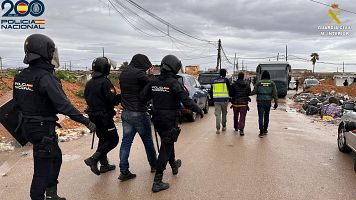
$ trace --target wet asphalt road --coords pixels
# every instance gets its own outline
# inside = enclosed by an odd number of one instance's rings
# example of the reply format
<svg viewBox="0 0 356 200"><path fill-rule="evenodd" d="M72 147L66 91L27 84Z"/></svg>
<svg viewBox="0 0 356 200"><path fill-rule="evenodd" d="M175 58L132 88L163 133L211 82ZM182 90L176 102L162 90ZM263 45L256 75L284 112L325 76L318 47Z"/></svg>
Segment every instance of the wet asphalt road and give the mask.
<svg viewBox="0 0 356 200"><path fill-rule="evenodd" d="M61 144L64 155L64 161L60 177L59 193L70 200L155 199L288 199L356 200L356 174L353 170L355 154L346 155L338 151L336 140L337 127L333 126L325 126L320 123L312 123L311 119L300 114L287 112L282 108L271 112L271 122L268 136L262 139L258 138L258 130L256 105L253 101L247 117L246 135L242 137L233 132L232 115L231 109L228 115L228 130L219 135L215 134L215 125L214 108L210 107L209 114L193 123L183 123L182 128L182 133L176 146L176 157L182 159L183 164L178 175L173 177L169 166L163 179L172 185L169 190L155 194L151 192L153 178L140 139L136 136L131 152L130 161L131 171L137 174L137 178L126 182L120 182L117 178L119 174L118 170L99 176L92 174L88 167L86 167L82 160L93 153L90 149L91 137L89 136L76 141ZM33 169L32 153L25 157L21 157L19 153L12 153L11 156L2 154L1 159L8 159L9 166L13 167L5 177L0 177L0 199L13 200L29 199L28 195ZM109 156L112 162L118 165L118 156L119 146ZM120 125L119 129L121 140L122 130Z"/></svg>

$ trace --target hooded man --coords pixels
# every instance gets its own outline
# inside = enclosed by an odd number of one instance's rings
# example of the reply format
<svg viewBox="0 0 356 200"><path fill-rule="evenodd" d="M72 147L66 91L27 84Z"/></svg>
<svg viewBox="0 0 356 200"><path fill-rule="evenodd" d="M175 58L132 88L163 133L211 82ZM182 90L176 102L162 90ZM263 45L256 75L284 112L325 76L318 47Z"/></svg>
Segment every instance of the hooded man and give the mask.
<svg viewBox="0 0 356 200"><path fill-rule="evenodd" d="M238 79L231 85L229 92L229 94L232 99L232 106L234 113L234 125L235 131L239 131L241 136L244 136L245 121L247 113L249 109L248 104L248 102L251 102L250 96L251 92L251 90L249 82L245 81L244 78L244 73L240 72L238 75Z"/></svg>
<svg viewBox="0 0 356 200"><path fill-rule="evenodd" d="M119 79L120 81L121 94L123 111L121 116L123 129L123 136L120 151L120 174L119 178L122 182L137 177L129 171L129 164L128 160L132 143L137 132L138 132L145 147L148 161L151 167L151 172L155 172L157 158L153 143L152 136L150 117L147 111L147 107L146 102L142 101L139 96L140 92L150 81L149 75L152 75L152 65L147 56L140 54L136 54L132 59L130 63L121 74Z"/></svg>
<svg viewBox="0 0 356 200"><path fill-rule="evenodd" d="M260 132L259 137L262 138L268 133L269 120L269 116L271 107L271 102L273 98L275 103L274 105L274 109L278 109L278 98L276 86L274 82L270 80L270 75L268 71L263 71L261 78L261 80L257 82L251 94L252 95L258 94L257 95L257 104L259 120L259 128Z"/></svg>

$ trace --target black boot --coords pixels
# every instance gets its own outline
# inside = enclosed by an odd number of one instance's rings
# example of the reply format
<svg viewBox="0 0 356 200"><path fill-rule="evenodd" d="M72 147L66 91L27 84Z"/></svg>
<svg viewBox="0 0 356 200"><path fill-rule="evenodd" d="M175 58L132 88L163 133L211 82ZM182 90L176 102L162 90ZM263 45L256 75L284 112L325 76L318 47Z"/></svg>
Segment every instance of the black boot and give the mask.
<svg viewBox="0 0 356 200"><path fill-rule="evenodd" d="M106 158L102 159L100 161L101 166L100 167L100 173L105 173L116 169L116 166L114 165L110 165L108 159Z"/></svg>
<svg viewBox="0 0 356 200"><path fill-rule="evenodd" d="M156 172L156 168L152 166L151 167L151 171L149 172L154 173Z"/></svg>
<svg viewBox="0 0 356 200"><path fill-rule="evenodd" d="M47 188L46 191L46 200L66 200L66 198L59 197L57 194L57 186L52 186L54 187Z"/></svg>
<svg viewBox="0 0 356 200"><path fill-rule="evenodd" d="M100 175L100 172L98 168L98 162L100 157L100 153L98 152L95 153L90 157L84 160L85 164L90 167L92 172L97 175Z"/></svg>
<svg viewBox="0 0 356 200"><path fill-rule="evenodd" d="M131 179L136 178L136 174L132 174L129 170L125 171L122 171L119 176L118 179L122 181L126 181Z"/></svg>
<svg viewBox="0 0 356 200"><path fill-rule="evenodd" d="M182 165L182 161L179 159L177 160L176 160L173 166L170 167L172 167L172 171L173 175L177 175L178 174L178 170L181 166Z"/></svg>
<svg viewBox="0 0 356 200"><path fill-rule="evenodd" d="M169 184L167 183L162 182L163 174L156 174L154 178L154 182L152 188L152 192L161 192L159 191L165 190L169 188Z"/></svg>

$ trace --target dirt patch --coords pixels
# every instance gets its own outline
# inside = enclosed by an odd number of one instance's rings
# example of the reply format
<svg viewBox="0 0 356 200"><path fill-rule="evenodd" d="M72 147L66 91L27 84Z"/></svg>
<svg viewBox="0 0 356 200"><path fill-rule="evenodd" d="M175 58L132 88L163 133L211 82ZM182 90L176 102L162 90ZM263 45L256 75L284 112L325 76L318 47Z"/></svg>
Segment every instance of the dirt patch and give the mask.
<svg viewBox="0 0 356 200"><path fill-rule="evenodd" d="M0 77L0 96L1 98L4 94L12 89L13 81L14 78L12 77L8 78L2 77Z"/></svg>
<svg viewBox="0 0 356 200"><path fill-rule="evenodd" d="M327 79L322 81L321 80L321 84L317 86L313 86L307 91L316 94L320 94L324 92L328 92L335 91L335 93L342 94L344 94L352 97L356 97L356 84L354 84L347 86L336 86L333 79Z"/></svg>

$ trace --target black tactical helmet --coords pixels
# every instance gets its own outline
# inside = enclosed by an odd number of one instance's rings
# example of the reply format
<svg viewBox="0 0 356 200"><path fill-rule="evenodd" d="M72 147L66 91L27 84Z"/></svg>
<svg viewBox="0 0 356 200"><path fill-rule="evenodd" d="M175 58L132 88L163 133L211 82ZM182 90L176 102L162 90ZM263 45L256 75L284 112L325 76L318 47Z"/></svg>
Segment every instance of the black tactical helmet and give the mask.
<svg viewBox="0 0 356 200"><path fill-rule="evenodd" d="M55 44L53 40L47 36L40 34L31 34L26 40L24 44L25 57L23 63L28 64L33 61L40 58L43 58L44 60L51 61L53 57L55 50Z"/></svg>
<svg viewBox="0 0 356 200"><path fill-rule="evenodd" d="M94 72L98 72L103 74L104 75L109 75L111 66L111 63L109 59L105 57L98 57L100 58L96 58L93 62L92 65L92 69Z"/></svg>
<svg viewBox="0 0 356 200"><path fill-rule="evenodd" d="M163 71L170 72L174 72L172 73L176 74L180 71L182 67L182 63L181 62L176 56L172 55L168 55L164 57L161 62L161 67L160 71L163 72Z"/></svg>

